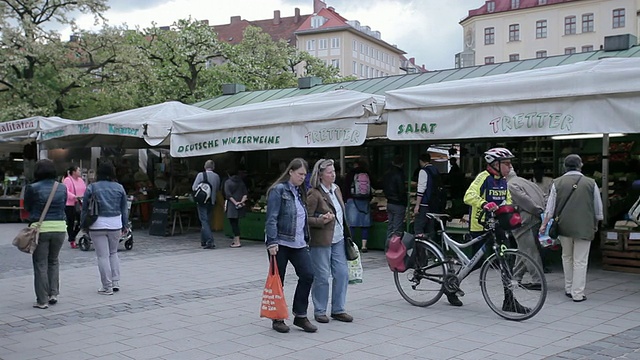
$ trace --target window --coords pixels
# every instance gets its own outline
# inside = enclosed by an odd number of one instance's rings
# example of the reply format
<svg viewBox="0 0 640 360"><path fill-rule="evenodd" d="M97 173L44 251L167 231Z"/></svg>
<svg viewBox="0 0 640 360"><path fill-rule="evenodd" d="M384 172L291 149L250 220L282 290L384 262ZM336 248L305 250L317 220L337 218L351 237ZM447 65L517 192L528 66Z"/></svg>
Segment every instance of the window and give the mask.
<svg viewBox="0 0 640 360"><path fill-rule="evenodd" d="M547 20L540 20L536 22L536 38L539 39L543 38L547 38Z"/></svg>
<svg viewBox="0 0 640 360"><path fill-rule="evenodd" d="M355 75L357 75L358 71L356 70L358 70L357 63L358 62L354 61L352 63L352 73Z"/></svg>
<svg viewBox="0 0 640 360"><path fill-rule="evenodd" d="M369 55L369 57L373 57L374 53L374 51L373 47L369 47L368 57Z"/></svg>
<svg viewBox="0 0 640 360"><path fill-rule="evenodd" d="M518 9L520 6L520 0L511 0L511 9Z"/></svg>
<svg viewBox="0 0 640 360"><path fill-rule="evenodd" d="M369 76L368 74L369 79L370 78L373 78L374 71L373 71L374 69L373 68L369 68L368 71Z"/></svg>
<svg viewBox="0 0 640 360"><path fill-rule="evenodd" d="M357 52L358 47L357 45L357 41L355 40L353 40L352 43L352 51Z"/></svg>
<svg viewBox="0 0 640 360"><path fill-rule="evenodd" d="M315 40L307 40L306 45L306 51L315 50Z"/></svg>
<svg viewBox="0 0 640 360"><path fill-rule="evenodd" d="M327 49L327 39L319 39L318 42L318 48L319 50L323 50Z"/></svg>
<svg viewBox="0 0 640 360"><path fill-rule="evenodd" d="M621 8L619 9L614 9L613 12L613 28L620 28L625 27L625 9Z"/></svg>
<svg viewBox="0 0 640 360"><path fill-rule="evenodd" d="M364 76L367 78L371 77L369 76L370 70L369 66L365 66L365 69Z"/></svg>
<svg viewBox="0 0 640 360"><path fill-rule="evenodd" d="M509 25L509 41L519 41L519 24L511 24L513 25Z"/></svg>
<svg viewBox="0 0 640 360"><path fill-rule="evenodd" d="M541 50L536 52L536 58L543 58L547 57L547 51L545 50Z"/></svg>
<svg viewBox="0 0 640 360"><path fill-rule="evenodd" d="M495 29L494 27L484 28L484 44L487 45L494 44L495 42Z"/></svg>
<svg viewBox="0 0 640 360"><path fill-rule="evenodd" d="M360 53L363 54L365 53L365 45L362 43L360 43Z"/></svg>
<svg viewBox="0 0 640 360"><path fill-rule="evenodd" d="M361 77L365 77L365 66L364 64L360 64L360 75Z"/></svg>
<svg viewBox="0 0 640 360"><path fill-rule="evenodd" d="M576 53L576 48L574 47L568 47L570 48L565 48L564 52L566 56L567 55L574 54Z"/></svg>
<svg viewBox="0 0 640 360"><path fill-rule="evenodd" d="M490 13L495 11L495 2L493 1L487 1L487 11Z"/></svg>
<svg viewBox="0 0 640 360"><path fill-rule="evenodd" d="M593 45L584 45L586 46L582 46L581 51L584 52L589 52L594 51L594 49Z"/></svg>
<svg viewBox="0 0 640 360"><path fill-rule="evenodd" d="M547 0L538 0L538 5L545 5L547 4Z"/></svg>
<svg viewBox="0 0 640 360"><path fill-rule="evenodd" d="M340 48L340 38L331 38L331 48Z"/></svg>
<svg viewBox="0 0 640 360"><path fill-rule="evenodd" d="M582 17L582 33L593 32L594 30L594 16L593 12L588 14L583 14Z"/></svg>
<svg viewBox="0 0 640 360"><path fill-rule="evenodd" d="M311 20L311 26L312 28L316 28L320 27L324 24L326 20L324 17L320 16L313 16Z"/></svg>
<svg viewBox="0 0 640 360"><path fill-rule="evenodd" d="M332 59L331 62L331 66L336 67L334 68L340 69L340 60L338 59Z"/></svg>
<svg viewBox="0 0 640 360"><path fill-rule="evenodd" d="M510 54L509 57L509 61L519 61L519 54Z"/></svg>
<svg viewBox="0 0 640 360"><path fill-rule="evenodd" d="M576 17L574 16L568 16L570 17L565 17L565 29L564 34L567 35L576 34Z"/></svg>
<svg viewBox="0 0 640 360"><path fill-rule="evenodd" d="M368 56L369 52L369 50L370 50L368 45L365 45L364 52L364 54Z"/></svg>
<svg viewBox="0 0 640 360"><path fill-rule="evenodd" d="M487 64L494 64L495 62L495 58L492 56L488 56L490 57L485 57L484 59L484 63Z"/></svg>

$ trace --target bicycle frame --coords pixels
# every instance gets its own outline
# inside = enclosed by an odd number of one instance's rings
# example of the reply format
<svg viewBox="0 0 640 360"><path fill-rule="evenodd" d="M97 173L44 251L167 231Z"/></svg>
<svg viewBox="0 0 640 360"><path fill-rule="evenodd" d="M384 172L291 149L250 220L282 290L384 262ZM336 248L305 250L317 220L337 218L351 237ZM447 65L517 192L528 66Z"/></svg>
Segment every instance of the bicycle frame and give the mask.
<svg viewBox="0 0 640 360"><path fill-rule="evenodd" d="M477 237L466 243L460 243L454 240L447 234L443 223L440 217L448 215L442 214L437 214L427 213L428 217L438 222L441 229L441 237L445 250L452 250L462 265L456 274L460 282L466 278L487 252L486 244L495 242L495 235L493 231L495 225L493 220L488 220L488 225L489 231ZM467 248L483 240L487 240L479 250L470 258L460 249ZM492 242L488 240L494 240Z"/></svg>

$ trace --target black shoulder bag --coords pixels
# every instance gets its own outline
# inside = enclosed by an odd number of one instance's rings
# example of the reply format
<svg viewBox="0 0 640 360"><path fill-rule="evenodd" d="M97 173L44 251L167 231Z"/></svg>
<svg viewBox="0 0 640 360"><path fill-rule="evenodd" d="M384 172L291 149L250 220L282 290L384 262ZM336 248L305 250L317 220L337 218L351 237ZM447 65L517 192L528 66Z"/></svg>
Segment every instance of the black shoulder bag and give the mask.
<svg viewBox="0 0 640 360"><path fill-rule="evenodd" d="M571 191L569 195L563 204L560 208L556 207L556 211L554 211L553 223L549 229L549 237L553 239L557 239L559 235L559 229L558 225L559 215L562 211L568 202L574 192L577 188L578 184L583 176L580 176L579 178L573 186Z"/></svg>

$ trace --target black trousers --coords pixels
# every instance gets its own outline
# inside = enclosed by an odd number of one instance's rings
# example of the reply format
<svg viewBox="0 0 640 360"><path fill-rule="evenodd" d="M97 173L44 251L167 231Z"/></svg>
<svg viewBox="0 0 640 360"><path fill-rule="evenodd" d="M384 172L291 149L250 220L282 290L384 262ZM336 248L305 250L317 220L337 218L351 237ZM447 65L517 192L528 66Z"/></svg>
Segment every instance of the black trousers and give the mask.
<svg viewBox="0 0 640 360"><path fill-rule="evenodd" d="M65 206L66 223L68 239L69 242L75 241L75 237L76 237L79 231L80 227L80 214L75 212L75 206Z"/></svg>

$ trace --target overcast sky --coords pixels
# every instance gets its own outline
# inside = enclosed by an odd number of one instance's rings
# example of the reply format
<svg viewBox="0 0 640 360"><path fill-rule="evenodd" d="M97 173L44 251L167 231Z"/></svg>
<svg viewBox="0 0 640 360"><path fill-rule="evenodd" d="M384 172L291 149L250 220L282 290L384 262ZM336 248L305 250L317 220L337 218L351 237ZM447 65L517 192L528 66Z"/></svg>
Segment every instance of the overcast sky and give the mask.
<svg viewBox="0 0 640 360"><path fill-rule="evenodd" d="M448 69L454 67L454 55L462 50L462 28L458 22L467 15L468 10L477 8L484 4L484 0L370 0L366 1L346 0L326 0L327 6L332 6L344 17L350 20L357 20L375 30L381 31L383 40L396 45L407 53L408 58L415 57L418 65L424 64L428 70ZM129 28L142 27L150 27L152 21L160 25L170 25L176 20L191 17L200 20L209 20L210 25L229 24L231 16L239 16L247 20L256 20L272 18L274 10L280 10L282 17L293 16L295 7L300 8L302 14L311 14L313 10L313 0L110 0L109 4L111 8L105 15L111 25L127 24ZM93 26L93 17L78 17L78 25L85 30Z"/></svg>

